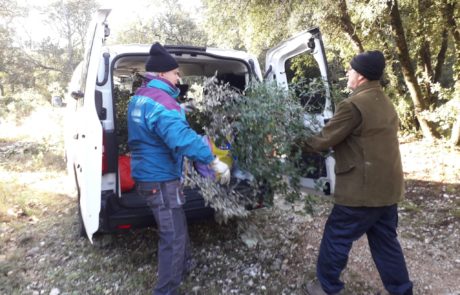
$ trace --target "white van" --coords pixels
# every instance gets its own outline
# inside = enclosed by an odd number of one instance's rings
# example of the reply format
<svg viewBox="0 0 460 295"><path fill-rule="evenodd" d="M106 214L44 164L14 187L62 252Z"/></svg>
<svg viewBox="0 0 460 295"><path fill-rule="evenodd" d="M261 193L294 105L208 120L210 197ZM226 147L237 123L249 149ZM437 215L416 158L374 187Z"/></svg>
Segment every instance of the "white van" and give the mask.
<svg viewBox="0 0 460 295"><path fill-rule="evenodd" d="M154 223L151 212L141 197L137 196L135 190L122 192L120 184L119 156L125 152L127 136L126 118L117 111L126 106L141 77L145 74L145 63L153 40L146 40L147 44L104 46L105 41L109 34L107 19L110 9L100 9L90 27L83 61L75 71L68 89L68 111L65 134L66 154L69 175L74 177L78 193L79 210L82 223L81 232L86 234L91 241L95 232L111 232L148 226ZM307 78L319 78L324 84L325 91L317 97L310 97L304 101L314 106L312 113L305 115L315 116L322 122L332 117L332 107L329 90L326 58L319 30L315 28L303 32L270 50L265 61L266 69L263 76L258 61L254 56L242 51L186 46L164 46L178 61L182 79L193 81L216 75L223 81L228 82L233 86L242 89L252 80L275 81L286 90L293 77L293 72L289 67L293 59L299 56L311 60L312 66L303 72L313 76ZM325 194L330 194L334 186L333 164L329 159L308 157L308 161L314 161L318 167L317 171L306 173L301 180L302 186L313 188L319 179L326 184ZM213 213L212 209L206 206L198 191L186 188L187 202L184 209L188 218L198 218Z"/></svg>

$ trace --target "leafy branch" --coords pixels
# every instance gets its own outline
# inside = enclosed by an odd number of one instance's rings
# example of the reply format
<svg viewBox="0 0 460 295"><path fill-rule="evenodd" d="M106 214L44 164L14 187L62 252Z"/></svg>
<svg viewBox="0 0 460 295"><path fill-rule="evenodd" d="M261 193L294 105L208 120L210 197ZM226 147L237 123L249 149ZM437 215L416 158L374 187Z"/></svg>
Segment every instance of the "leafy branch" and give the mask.
<svg viewBox="0 0 460 295"><path fill-rule="evenodd" d="M220 82L215 77L204 81L203 99L195 104L199 113L193 113L188 120L198 119L207 123L202 129L219 146L230 146L234 163L233 168L248 172L252 175L252 179L246 180L252 189L252 195L242 196L234 186L227 187L221 186L212 181L203 181L202 177L196 174L189 175L189 181L200 188L206 200L214 206L227 217L245 215L233 205L239 203L243 207L255 197L262 195L265 203L271 204L275 193L282 195L289 200L293 200L299 197L299 176L303 170L312 168L300 164L302 160L302 154L297 144L301 138L311 136L312 131L305 127L305 120L309 121L310 125L317 125L314 118L305 116L305 110L297 96L278 87L274 84L254 83L243 93L230 85ZM227 208L223 198L216 202L220 195L227 201L231 200L232 205ZM308 87L303 85L304 95L308 94ZM311 87L312 92L317 93L318 86Z"/></svg>

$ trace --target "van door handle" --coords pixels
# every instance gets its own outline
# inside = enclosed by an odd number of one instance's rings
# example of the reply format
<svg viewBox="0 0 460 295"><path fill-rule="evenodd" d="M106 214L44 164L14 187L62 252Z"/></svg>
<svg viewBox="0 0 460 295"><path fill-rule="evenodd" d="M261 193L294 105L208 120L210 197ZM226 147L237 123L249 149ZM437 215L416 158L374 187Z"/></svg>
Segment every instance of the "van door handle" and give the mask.
<svg viewBox="0 0 460 295"><path fill-rule="evenodd" d="M72 91L71 93L71 97L75 99L76 100L80 99L84 97L84 93L79 90L75 91Z"/></svg>

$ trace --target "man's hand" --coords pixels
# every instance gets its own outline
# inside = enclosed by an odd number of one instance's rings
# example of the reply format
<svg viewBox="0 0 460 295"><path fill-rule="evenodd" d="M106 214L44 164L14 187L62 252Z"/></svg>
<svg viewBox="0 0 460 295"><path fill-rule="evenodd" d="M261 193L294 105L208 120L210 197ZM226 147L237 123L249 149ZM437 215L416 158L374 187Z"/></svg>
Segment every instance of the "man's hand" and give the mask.
<svg viewBox="0 0 460 295"><path fill-rule="evenodd" d="M184 108L184 111L188 113L192 112L196 110L196 108L192 101L188 101L188 102L181 103L180 105L183 110Z"/></svg>
<svg viewBox="0 0 460 295"><path fill-rule="evenodd" d="M228 165L221 161L216 157L210 164L212 168L216 173L219 179L220 176L220 182L221 184L225 184L229 183L230 179L230 170Z"/></svg>

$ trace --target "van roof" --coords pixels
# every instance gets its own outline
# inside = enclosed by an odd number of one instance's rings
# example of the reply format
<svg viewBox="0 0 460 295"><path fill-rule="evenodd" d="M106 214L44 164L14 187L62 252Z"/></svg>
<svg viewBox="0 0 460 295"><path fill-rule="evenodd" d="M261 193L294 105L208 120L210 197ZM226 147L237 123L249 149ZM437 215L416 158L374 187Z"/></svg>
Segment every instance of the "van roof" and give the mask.
<svg viewBox="0 0 460 295"><path fill-rule="evenodd" d="M199 60L201 62L205 62L208 66L200 70L208 75L212 75L216 71L216 67L226 69L229 73L244 72L251 68L250 72L256 76L258 80L262 80L262 75L258 61L256 57L246 52L238 50L209 47L179 46L170 46L166 45L165 48L175 57L178 62L185 61L181 68L185 71L198 72L192 69L185 70L194 66L192 64ZM117 61L117 68L123 68L127 71L131 72L135 70L142 71L145 63L145 58L149 53L151 44L115 44L117 45L104 46L103 51L109 52L111 59L123 56L129 57L129 59L124 58L123 62ZM246 64L249 68L243 69L241 63L234 63L238 60ZM190 62L192 58L195 62ZM215 61L219 60L218 65ZM195 60L196 56L200 58Z"/></svg>
<svg viewBox="0 0 460 295"><path fill-rule="evenodd" d="M170 52L177 55L181 53L204 53L218 56L228 58L236 58L241 59L247 61L251 60L256 60L255 56L244 51L231 49L226 49L211 47L200 47L183 45L165 45L164 47ZM126 54L148 54L151 44L134 44L118 44L105 46L105 49L117 55Z"/></svg>

